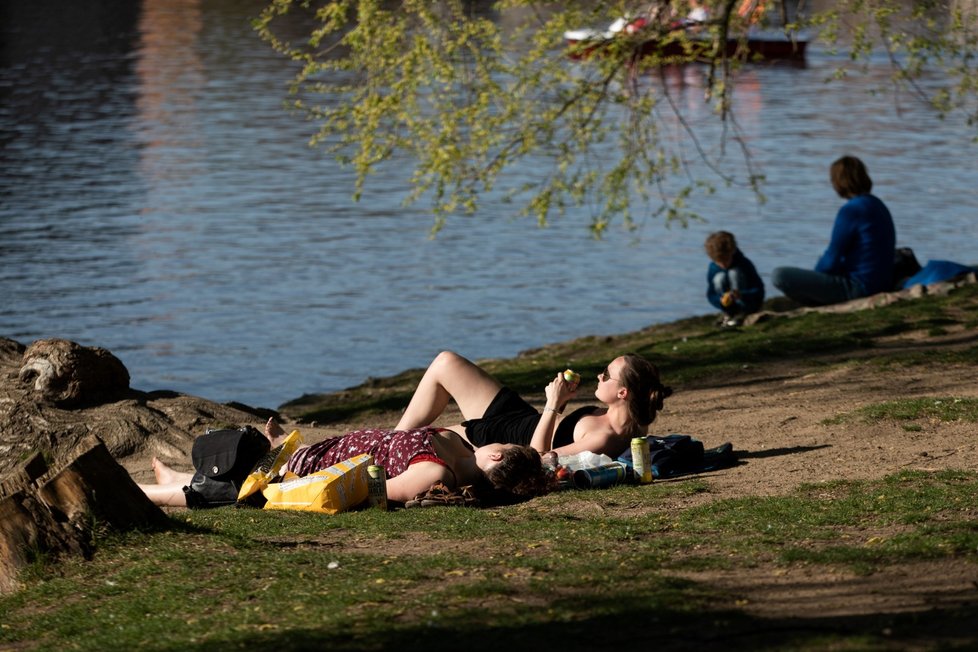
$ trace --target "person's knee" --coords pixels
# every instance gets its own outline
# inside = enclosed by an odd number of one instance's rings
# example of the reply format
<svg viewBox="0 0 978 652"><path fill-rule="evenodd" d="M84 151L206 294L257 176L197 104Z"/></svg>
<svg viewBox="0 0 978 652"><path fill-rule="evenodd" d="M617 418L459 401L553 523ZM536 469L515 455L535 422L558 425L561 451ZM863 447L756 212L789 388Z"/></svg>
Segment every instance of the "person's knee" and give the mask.
<svg viewBox="0 0 978 652"><path fill-rule="evenodd" d="M772 272L771 279L774 286L780 290L783 290L785 286L789 284L788 278L790 274L790 268L786 267L777 267Z"/></svg>
<svg viewBox="0 0 978 652"><path fill-rule="evenodd" d="M431 365L438 364L443 364L448 363L459 357L457 354L450 350L442 350L434 359Z"/></svg>
<svg viewBox="0 0 978 652"><path fill-rule="evenodd" d="M426 373L429 376L433 374L436 376L443 374L445 370L449 368L453 365L457 355L453 352L449 350L444 350L437 354L428 366Z"/></svg>
<svg viewBox="0 0 978 652"><path fill-rule="evenodd" d="M430 366L438 370L443 373L452 373L463 367L471 366L472 364L468 359L450 350L444 350L438 354Z"/></svg>

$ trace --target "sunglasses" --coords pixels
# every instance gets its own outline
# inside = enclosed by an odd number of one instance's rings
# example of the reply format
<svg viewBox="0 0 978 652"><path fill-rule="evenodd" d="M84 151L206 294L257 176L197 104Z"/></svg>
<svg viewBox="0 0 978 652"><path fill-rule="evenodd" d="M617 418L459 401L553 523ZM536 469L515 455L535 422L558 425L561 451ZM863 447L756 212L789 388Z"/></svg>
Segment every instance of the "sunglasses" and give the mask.
<svg viewBox="0 0 978 652"><path fill-rule="evenodd" d="M620 380L615 378L611 377L607 367L606 369L598 374L598 378L601 382L605 382L609 380L615 380L616 382L620 382Z"/></svg>

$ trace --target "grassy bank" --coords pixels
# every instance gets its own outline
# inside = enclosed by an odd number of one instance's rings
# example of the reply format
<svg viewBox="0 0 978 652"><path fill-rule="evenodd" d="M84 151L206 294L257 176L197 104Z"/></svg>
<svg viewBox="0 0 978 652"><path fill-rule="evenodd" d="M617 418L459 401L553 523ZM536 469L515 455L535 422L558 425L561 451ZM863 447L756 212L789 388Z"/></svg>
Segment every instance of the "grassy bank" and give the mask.
<svg viewBox="0 0 978 652"><path fill-rule="evenodd" d="M677 388L707 384L716 379L747 375L755 368L780 361L810 360L813 368L849 356L871 353L876 364L935 364L978 361L978 348L952 351L880 351L873 348L880 339L915 332L941 334L956 328L974 329L978 324L978 286L965 286L944 297L928 297L900 302L883 308L845 313L813 313L794 318L774 317L745 329L729 330L715 328L712 315L682 320L616 336L582 338L527 351L512 359L479 361L481 365L505 384L528 396L540 396L543 386L553 373L568 366L591 378L604 369L609 361L624 352L637 352L655 362L665 382ZM332 394L303 396L280 407L285 414L303 421L333 422L354 420L404 409L424 369L415 369L387 378L373 379L357 387Z"/></svg>
<svg viewBox="0 0 978 652"><path fill-rule="evenodd" d="M104 535L92 560L38 561L25 576L25 589L0 599L0 648L106 650L316 650L479 650L541 647L571 650L617 645L648 649L804 650L975 649L976 591L935 595L927 610L885 608L822 614L808 606L812 591L837 591L843 601L858 601L859 591L885 593L879 578L905 577L922 584L953 572L978 578L978 471L964 468L929 472L907 471L867 480L844 480L799 486L779 496L721 495L706 477L590 491L567 491L500 509L437 508L391 512L359 511L332 516L229 508L200 512L175 511L166 530ZM859 357L885 374L975 362L978 348L965 336L957 346L913 346L913 333L934 337L975 331L978 292L972 285L944 297L924 298L870 311L771 320L740 331L717 331L705 316L610 338L582 338L485 365L516 390L539 394L541 377L565 366L595 375L620 351L637 351L658 362L668 383L681 389L732 381L802 358L806 369L824 369ZM323 422L369 419L402 408L421 371L412 371L331 396L306 397L287 406L290 415ZM842 422L875 421L911 429L922 420L978 421L976 400L951 396L925 401L892 397L831 417ZM780 610L755 613L746 587L793 596Z"/></svg>
<svg viewBox="0 0 978 652"><path fill-rule="evenodd" d="M3 617L0 642L24 649L247 649L492 650L503 644L577 649L610 644L675 649L722 646L726 649L885 649L888 640L975 643L972 627L978 608L935 609L923 614L883 614L856 618L814 617L803 624L792 618L755 618L744 613L741 596L695 578L697 573L747 568L759 574L847 567L865 575L912 561L976 558L978 530L972 518L978 508L978 474L901 474L878 481L803 488L783 498L729 498L684 511L661 511L667 493L705 491L701 483L612 488L595 497L566 492L502 511L453 508L349 513L332 517L226 509L174 515L170 531L127 535L102 542L95 560L39 569L27 590L0 601ZM601 503L601 510L585 511L580 501Z"/></svg>

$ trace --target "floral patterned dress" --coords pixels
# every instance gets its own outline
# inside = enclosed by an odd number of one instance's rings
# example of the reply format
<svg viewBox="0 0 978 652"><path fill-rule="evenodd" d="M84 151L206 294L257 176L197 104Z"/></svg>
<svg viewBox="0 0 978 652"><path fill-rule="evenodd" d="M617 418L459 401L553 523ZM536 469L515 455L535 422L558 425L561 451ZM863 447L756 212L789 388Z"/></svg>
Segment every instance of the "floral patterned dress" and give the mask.
<svg viewBox="0 0 978 652"><path fill-rule="evenodd" d="M445 429L426 427L408 430L365 429L351 432L341 437L327 439L296 451L288 461L287 468L298 476L309 475L360 454L372 454L375 464L384 467L388 479L400 475L413 463L431 461L447 467L446 462L438 457L431 443L432 434Z"/></svg>

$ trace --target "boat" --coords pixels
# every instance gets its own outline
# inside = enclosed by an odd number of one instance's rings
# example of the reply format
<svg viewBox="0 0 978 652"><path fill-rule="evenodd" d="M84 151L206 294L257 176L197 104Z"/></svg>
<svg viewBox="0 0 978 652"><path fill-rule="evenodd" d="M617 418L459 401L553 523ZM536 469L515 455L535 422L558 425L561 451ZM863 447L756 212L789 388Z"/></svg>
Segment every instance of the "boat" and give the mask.
<svg viewBox="0 0 978 652"><path fill-rule="evenodd" d="M747 31L746 36L730 36L726 41L723 54L729 57L745 54L748 61L763 61L781 60L804 62L809 37L805 34L753 25ZM667 59L699 60L706 61L713 57L714 42L711 34L703 30L702 21L688 18L672 23L669 27L671 33L667 39L653 38L637 41L636 56L658 56ZM604 30L588 29L568 30L563 35L574 59L586 58L618 38L634 38L651 29L644 18L620 18Z"/></svg>

